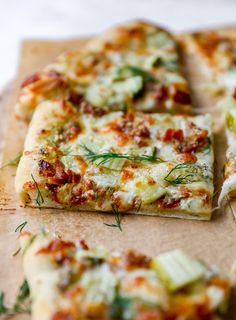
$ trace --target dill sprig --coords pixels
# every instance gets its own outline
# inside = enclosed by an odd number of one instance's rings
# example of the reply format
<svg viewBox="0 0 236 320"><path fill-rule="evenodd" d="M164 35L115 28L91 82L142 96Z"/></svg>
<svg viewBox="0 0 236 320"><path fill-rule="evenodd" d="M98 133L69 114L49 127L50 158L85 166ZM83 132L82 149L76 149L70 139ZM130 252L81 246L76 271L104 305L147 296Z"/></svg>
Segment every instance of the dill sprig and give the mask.
<svg viewBox="0 0 236 320"><path fill-rule="evenodd" d="M192 164L186 163L180 163L182 164L178 164L172 168L169 172L165 177L164 180L172 184L176 184L174 185L181 184L185 184L192 183L194 179L195 173L197 173L197 168L195 168ZM180 174L176 177L173 177L173 173L174 173L179 170L183 170L182 169L191 169L190 173L188 170L186 172L186 174Z"/></svg>
<svg viewBox="0 0 236 320"><path fill-rule="evenodd" d="M20 160L22 156L22 152L20 152L14 159L10 160L5 164L1 167L0 168L1 169L2 169L9 166L15 167L18 166Z"/></svg>
<svg viewBox="0 0 236 320"><path fill-rule="evenodd" d="M38 206L40 207L42 203L43 204L44 203L44 199L40 190L38 184L35 179L32 173L31 175L32 179L35 184L37 191L37 195L36 200L35 200Z"/></svg>
<svg viewBox="0 0 236 320"><path fill-rule="evenodd" d="M153 155L148 155L142 154L144 155L124 154L111 152L97 153L93 151L83 144L81 147L86 151L85 156L88 161L93 163L94 162L98 160L96 164L97 166L102 165L112 160L113 159L126 159L132 161L143 161L158 162L162 162L164 161L160 158Z"/></svg>
<svg viewBox="0 0 236 320"><path fill-rule="evenodd" d="M99 194L98 193L96 184L93 182L93 190L95 197L96 202L99 198Z"/></svg>
<svg viewBox="0 0 236 320"><path fill-rule="evenodd" d="M19 232L17 231L21 232L22 232L22 231L27 224L29 222L25 221L24 222L17 226L15 230L15 232Z"/></svg>
<svg viewBox="0 0 236 320"><path fill-rule="evenodd" d="M128 75L133 76L141 76L145 82L159 82L159 79L152 75L151 73L144 70L136 66L128 65L123 67L122 67L117 70L117 75L118 79L121 78L122 78Z"/></svg>
<svg viewBox="0 0 236 320"><path fill-rule="evenodd" d="M12 307L10 307L10 308L6 306L4 300L5 296L4 292L0 292L0 315L2 315L4 314L9 316L14 315L20 313L29 313L30 311L28 307L26 305L27 301L26 301L30 294L28 283L25 279L19 289L16 299Z"/></svg>
<svg viewBox="0 0 236 320"><path fill-rule="evenodd" d="M112 210L114 214L115 220L116 223L112 224L105 223L103 224L109 227L118 228L121 232L122 230L122 217L119 211L118 210L117 206L113 203L111 205Z"/></svg>

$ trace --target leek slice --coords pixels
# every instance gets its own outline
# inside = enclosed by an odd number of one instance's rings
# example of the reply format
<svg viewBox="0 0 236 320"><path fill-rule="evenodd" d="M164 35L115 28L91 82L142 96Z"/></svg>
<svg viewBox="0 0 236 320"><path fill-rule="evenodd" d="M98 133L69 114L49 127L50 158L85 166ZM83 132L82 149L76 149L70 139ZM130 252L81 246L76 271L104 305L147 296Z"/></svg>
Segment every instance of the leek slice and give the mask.
<svg viewBox="0 0 236 320"><path fill-rule="evenodd" d="M207 270L205 266L199 261L187 255L181 250L176 250L162 254L156 258L153 259L152 264L153 267L156 271L159 277L167 288L168 290L173 291L180 289L202 278Z"/></svg>

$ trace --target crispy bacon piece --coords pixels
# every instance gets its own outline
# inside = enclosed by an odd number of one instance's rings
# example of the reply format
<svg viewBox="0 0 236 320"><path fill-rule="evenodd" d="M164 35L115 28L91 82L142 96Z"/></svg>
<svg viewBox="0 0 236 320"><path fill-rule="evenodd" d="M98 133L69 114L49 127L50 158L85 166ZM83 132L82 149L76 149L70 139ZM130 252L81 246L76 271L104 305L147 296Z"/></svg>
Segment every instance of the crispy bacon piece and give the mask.
<svg viewBox="0 0 236 320"><path fill-rule="evenodd" d="M168 199L170 198L166 199L165 197L163 198L161 198L156 201L156 203L160 208L169 209L176 208L180 206L181 200L180 198L176 199L172 198L174 199Z"/></svg>
<svg viewBox="0 0 236 320"><path fill-rule="evenodd" d="M170 128L168 128L165 133L162 139L163 142L168 142L173 140L173 139L178 141L181 142L184 140L184 136L183 131L182 129L177 129L177 130Z"/></svg>
<svg viewBox="0 0 236 320"><path fill-rule="evenodd" d="M54 183L60 185L64 184L68 182L68 176L66 172L64 171L64 167L62 163L58 160L57 160L55 164L55 171L56 169L55 175L52 179L52 183Z"/></svg>
<svg viewBox="0 0 236 320"><path fill-rule="evenodd" d="M43 247L37 251L37 254L43 254L54 253L65 250L75 248L75 244L73 242L59 239L52 239L47 246Z"/></svg>
<svg viewBox="0 0 236 320"><path fill-rule="evenodd" d="M177 103L186 105L191 103L191 99L189 93L185 92L186 91L179 90L177 89L174 94L173 96L173 100Z"/></svg>
<svg viewBox="0 0 236 320"><path fill-rule="evenodd" d="M196 154L195 156L193 153L182 153L177 156L178 162L185 163L195 163L197 160Z"/></svg>
<svg viewBox="0 0 236 320"><path fill-rule="evenodd" d="M51 320L74 320L76 319L73 314L70 310L62 310L58 311L53 315Z"/></svg>
<svg viewBox="0 0 236 320"><path fill-rule="evenodd" d="M79 94L74 91L70 91L68 99L69 103L70 102L74 105L78 106L83 100L83 95Z"/></svg>
<svg viewBox="0 0 236 320"><path fill-rule="evenodd" d="M98 107L93 106L90 104L86 102L83 102L82 105L83 111L86 113L90 114L95 117L97 117L105 115L108 112L105 109Z"/></svg>
<svg viewBox="0 0 236 320"><path fill-rule="evenodd" d="M70 255L68 255L68 252L73 249L75 248L75 244L72 242L59 239L54 239L46 246L42 248L37 251L37 254L51 254L53 258L54 261L59 264L66 264L70 263L71 259Z"/></svg>
<svg viewBox="0 0 236 320"><path fill-rule="evenodd" d="M168 92L166 86L162 84L158 84L154 86L154 93L155 99L159 102L161 102L165 100L168 96Z"/></svg>
<svg viewBox="0 0 236 320"><path fill-rule="evenodd" d="M136 252L132 250L130 250L126 253L125 258L124 265L125 269L130 270L137 268L150 268L150 263L151 259L146 256Z"/></svg>
<svg viewBox="0 0 236 320"><path fill-rule="evenodd" d="M188 140L181 144L180 145L178 148L179 151L183 153L189 153L194 152L198 149L203 147L204 146L209 143L208 136L208 131L206 130L195 130L198 132L194 133L188 137Z"/></svg>
<svg viewBox="0 0 236 320"><path fill-rule="evenodd" d="M33 74L25 78L26 79L22 82L21 87L22 88L23 88L39 80L40 80L40 73L37 72Z"/></svg>
<svg viewBox="0 0 236 320"><path fill-rule="evenodd" d="M39 174L45 177L51 177L55 175L56 171L52 164L51 164L48 162L42 159L38 161L39 169Z"/></svg>
<svg viewBox="0 0 236 320"><path fill-rule="evenodd" d="M69 169L66 173L68 177L67 183L79 183L81 179L81 175L76 173Z"/></svg>
<svg viewBox="0 0 236 320"><path fill-rule="evenodd" d="M72 121L68 123L67 124L65 130L63 134L65 136L66 140L73 141L78 135L81 131L81 128L78 122Z"/></svg>
<svg viewBox="0 0 236 320"><path fill-rule="evenodd" d="M86 203L87 199L85 195L82 191L81 189L75 194L73 194L70 200L70 203L73 205L80 205Z"/></svg>

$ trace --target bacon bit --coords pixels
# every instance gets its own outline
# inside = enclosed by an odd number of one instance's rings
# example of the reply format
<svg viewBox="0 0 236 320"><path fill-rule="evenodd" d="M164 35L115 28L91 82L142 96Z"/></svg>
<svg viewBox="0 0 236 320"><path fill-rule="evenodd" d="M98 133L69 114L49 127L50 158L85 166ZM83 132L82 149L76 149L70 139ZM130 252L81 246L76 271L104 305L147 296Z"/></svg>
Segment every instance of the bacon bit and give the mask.
<svg viewBox="0 0 236 320"><path fill-rule="evenodd" d="M58 311L53 315L51 320L75 320L75 318L72 313L71 311L67 310L60 310L62 311Z"/></svg>
<svg viewBox="0 0 236 320"><path fill-rule="evenodd" d="M86 162L82 157L78 156L76 156L75 159L80 165L80 171L83 175L85 173L88 166Z"/></svg>
<svg viewBox="0 0 236 320"><path fill-rule="evenodd" d="M164 101L167 97L168 96L168 92L166 86L165 86L162 84L158 84L154 86L154 96L157 101L160 102Z"/></svg>
<svg viewBox="0 0 236 320"><path fill-rule="evenodd" d="M178 162L185 163L194 163L198 160L197 159L196 155L195 155L191 153L184 153L182 154L181 154L177 156Z"/></svg>
<svg viewBox="0 0 236 320"><path fill-rule="evenodd" d="M198 149L201 148L208 143L208 137L207 139L208 133L208 131L206 130L199 130L199 132L188 137L188 140L184 143L181 144L178 148L179 151L183 153L189 153L194 152Z"/></svg>
<svg viewBox="0 0 236 320"><path fill-rule="evenodd" d="M235 87L232 97L236 100L236 89Z"/></svg>
<svg viewBox="0 0 236 320"><path fill-rule="evenodd" d="M58 186L59 185L46 183L45 185L47 189L51 192L55 192L57 190Z"/></svg>
<svg viewBox="0 0 236 320"><path fill-rule="evenodd" d="M160 311L156 310L148 310L150 311L145 311L140 313L136 316L134 320L163 320L165 319L161 313ZM167 318L171 320L177 319L177 318L172 317L174 318Z"/></svg>
<svg viewBox="0 0 236 320"><path fill-rule="evenodd" d="M73 141L78 135L81 131L81 127L80 127L79 123L72 121L70 122L69 122L64 133L66 140Z"/></svg>
<svg viewBox="0 0 236 320"><path fill-rule="evenodd" d="M70 91L68 99L69 103L70 101L73 105L77 106L80 105L80 104L83 100L83 95L80 94L75 92L76 91Z"/></svg>
<svg viewBox="0 0 236 320"><path fill-rule="evenodd" d="M138 276L134 278L134 284L138 286L143 284L144 282L145 284L145 277L141 276Z"/></svg>
<svg viewBox="0 0 236 320"><path fill-rule="evenodd" d="M174 94L173 96L173 100L177 103L184 104L184 105L189 104L191 103L191 99L189 94L188 93L181 90L179 90L177 89Z"/></svg>
<svg viewBox="0 0 236 320"><path fill-rule="evenodd" d="M146 256L136 252L132 250L129 250L125 255L124 266L126 270L130 270L138 268L150 268L150 258Z"/></svg>
<svg viewBox="0 0 236 320"><path fill-rule="evenodd" d="M24 183L23 188L23 189L28 190L34 190L36 188L36 184L32 181L28 181Z"/></svg>
<svg viewBox="0 0 236 320"><path fill-rule="evenodd" d="M153 178L149 177L148 180L148 185L152 185L156 184L156 182Z"/></svg>
<svg viewBox="0 0 236 320"><path fill-rule="evenodd" d="M53 166L53 165L46 161L42 159L38 161L39 170L39 174L42 175L47 178L47 177L51 177L54 176L56 171L55 170Z"/></svg>
<svg viewBox="0 0 236 320"><path fill-rule="evenodd" d="M66 292L66 297L71 298L73 298L79 295L83 292L83 289L80 287L73 287Z"/></svg>
<svg viewBox="0 0 236 320"><path fill-rule="evenodd" d="M180 197L179 199L171 199L161 198L157 200L156 203L159 206L157 207L168 209L175 208L180 206L181 201Z"/></svg>
<svg viewBox="0 0 236 320"><path fill-rule="evenodd" d="M105 109L98 107L93 106L90 104L86 102L83 102L83 111L86 113L90 114L95 117L97 117L105 115L108 112Z"/></svg>
<svg viewBox="0 0 236 320"><path fill-rule="evenodd" d="M128 180L133 178L134 176L134 175L133 171L129 170L128 168L124 168L121 173L121 181L124 182Z"/></svg>
<svg viewBox="0 0 236 320"><path fill-rule="evenodd" d="M40 80L40 73L37 72L33 74L25 78L26 79L22 82L21 87L22 88L23 88L39 80Z"/></svg>
<svg viewBox="0 0 236 320"><path fill-rule="evenodd" d="M68 182L68 176L66 172L64 171L64 167L62 163L58 160L57 160L55 164L55 173L54 177L52 177L47 181L51 184L56 184L60 185L64 184Z"/></svg>
<svg viewBox="0 0 236 320"><path fill-rule="evenodd" d="M55 240L51 240L49 244L47 246L43 247L37 251L37 254L43 254L54 253L65 250L75 248L75 244L73 242L59 239L53 239Z"/></svg>
<svg viewBox="0 0 236 320"><path fill-rule="evenodd" d="M87 199L85 195L85 194L82 193L82 190L79 190L77 193L77 194L72 195L71 200L70 198L70 203L73 205L80 205L86 203Z"/></svg>
<svg viewBox="0 0 236 320"><path fill-rule="evenodd" d="M82 239L81 241L80 239L80 245L83 250L89 250L89 247L86 242Z"/></svg>
<svg viewBox="0 0 236 320"><path fill-rule="evenodd" d="M69 169L69 171L68 169L66 173L68 176L67 184L68 183L79 183L81 179L81 175L76 173Z"/></svg>
<svg viewBox="0 0 236 320"><path fill-rule="evenodd" d="M165 133L162 139L163 142L168 142L173 140L173 139L178 141L181 142L184 140L184 136L183 131L182 129L177 129L177 130L170 128L168 128Z"/></svg>
<svg viewBox="0 0 236 320"><path fill-rule="evenodd" d="M111 197L112 202L113 202L118 209L121 207L122 203L121 197L114 193L113 193Z"/></svg>

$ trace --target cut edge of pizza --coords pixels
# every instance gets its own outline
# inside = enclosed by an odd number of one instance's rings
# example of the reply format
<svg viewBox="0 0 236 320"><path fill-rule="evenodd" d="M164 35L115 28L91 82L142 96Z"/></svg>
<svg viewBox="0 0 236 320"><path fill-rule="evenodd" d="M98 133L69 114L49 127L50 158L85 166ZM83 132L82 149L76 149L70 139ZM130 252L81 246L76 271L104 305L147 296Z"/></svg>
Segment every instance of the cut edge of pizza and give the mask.
<svg viewBox="0 0 236 320"><path fill-rule="evenodd" d="M223 319L228 307L231 286L229 280L214 268L210 268L201 261L188 255L181 250L175 250L161 254L154 258L149 257L132 250L123 253L115 252L111 253L102 247L98 246L90 247L82 240L73 241L52 237L48 233L34 234L24 231L20 236L21 250L23 254L23 267L25 276L30 292L32 320L38 320L87 319L93 318L100 319L117 319L117 316L124 316L128 319L146 319L187 318L202 319L203 315L212 319Z"/></svg>
<svg viewBox="0 0 236 320"><path fill-rule="evenodd" d="M129 110L125 112L118 111L99 116L88 114L82 114L70 103L62 101L49 101L40 104L35 112L31 122L25 142L24 151L17 170L15 184L17 193L25 205L36 207L63 208L87 211L95 210L113 212L114 208L122 212L140 214L169 216L185 218L210 220L212 211L213 183L213 156L212 123L210 115L191 117L166 114L146 114Z"/></svg>
<svg viewBox="0 0 236 320"><path fill-rule="evenodd" d="M182 71L182 66L176 39L167 31L153 24L139 21L135 21L114 28L108 31L92 40L79 51L68 52L59 56L56 60L41 71L35 73L26 78L21 87L15 108L15 112L18 118L28 120L39 103L46 100L54 100L62 97L75 105L80 105L85 112L102 112L106 110L123 110L131 105L140 111L153 112L190 113L191 107L190 89Z"/></svg>

